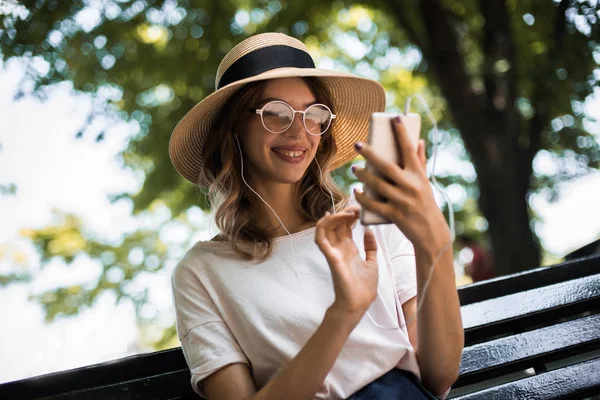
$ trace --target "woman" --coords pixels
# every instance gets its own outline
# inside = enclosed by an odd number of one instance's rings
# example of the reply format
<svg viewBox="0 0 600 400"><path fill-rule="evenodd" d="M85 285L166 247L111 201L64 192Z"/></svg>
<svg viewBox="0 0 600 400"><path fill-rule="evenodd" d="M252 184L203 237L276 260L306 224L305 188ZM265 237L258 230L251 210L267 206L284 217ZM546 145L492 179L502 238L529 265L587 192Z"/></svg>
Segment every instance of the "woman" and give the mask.
<svg viewBox="0 0 600 400"><path fill-rule="evenodd" d="M443 399L457 377L463 345L463 331L454 279L451 236L441 211L437 208L425 172L424 142L415 153L400 121L394 122L403 156L403 167L385 163L363 142L366 138L370 113L385 109L384 89L377 82L338 72L317 69L304 44L283 34L267 33L246 39L227 54L217 70L216 91L193 108L176 127L170 141L170 156L179 173L193 183L209 189L209 195L221 233L210 241L196 243L176 266L172 278L178 333L196 392L209 399L249 399L434 398L429 391ZM360 154L389 178L383 181L361 168L353 169L357 178L390 199L387 204L370 200L359 191L350 205L348 196L335 187L330 172ZM371 231L357 222L360 206L388 217L395 224L375 226ZM436 269L417 317L416 304L433 263Z"/></svg>

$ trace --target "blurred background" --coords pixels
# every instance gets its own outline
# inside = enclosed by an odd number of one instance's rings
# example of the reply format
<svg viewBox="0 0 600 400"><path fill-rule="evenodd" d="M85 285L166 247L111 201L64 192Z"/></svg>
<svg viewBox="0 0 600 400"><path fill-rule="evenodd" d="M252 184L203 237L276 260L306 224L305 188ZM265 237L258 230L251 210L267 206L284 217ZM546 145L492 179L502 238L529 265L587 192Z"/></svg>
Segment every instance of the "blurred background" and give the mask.
<svg viewBox="0 0 600 400"><path fill-rule="evenodd" d="M435 174L447 190L456 214L458 239L455 245L457 286L563 261L566 254L600 239L600 51L599 6L597 0L463 0L284 1L280 0L1 0L0 5L0 341L0 383L178 345L171 299L170 274L179 257L197 240L206 240L217 234L204 194L178 176L168 158L168 136L185 113L214 89L215 71L225 52L250 34L278 30L305 41L319 67L347 71L380 81L387 91L388 111L401 111L408 96L419 93L426 99L440 127L438 139L416 100L412 110L423 113L423 134L431 156L433 139L440 142ZM337 182L348 190L355 184L347 166L334 172Z"/></svg>

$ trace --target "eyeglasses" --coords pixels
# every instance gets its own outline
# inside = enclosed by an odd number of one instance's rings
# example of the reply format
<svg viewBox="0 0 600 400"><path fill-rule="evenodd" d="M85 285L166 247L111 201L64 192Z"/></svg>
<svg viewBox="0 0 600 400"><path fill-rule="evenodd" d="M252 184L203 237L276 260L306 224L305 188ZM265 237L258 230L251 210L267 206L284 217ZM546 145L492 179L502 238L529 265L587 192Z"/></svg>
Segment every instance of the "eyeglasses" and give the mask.
<svg viewBox="0 0 600 400"><path fill-rule="evenodd" d="M287 103L279 100L275 100L269 102L259 109L252 109L255 113L260 115L262 123L265 129L272 133L282 133L288 129L292 124L296 113L302 114L302 118L303 124L307 132L312 135L319 136L325 133L330 126L332 121L336 117L326 105L322 104L315 104L311 105L304 111L295 110Z"/></svg>

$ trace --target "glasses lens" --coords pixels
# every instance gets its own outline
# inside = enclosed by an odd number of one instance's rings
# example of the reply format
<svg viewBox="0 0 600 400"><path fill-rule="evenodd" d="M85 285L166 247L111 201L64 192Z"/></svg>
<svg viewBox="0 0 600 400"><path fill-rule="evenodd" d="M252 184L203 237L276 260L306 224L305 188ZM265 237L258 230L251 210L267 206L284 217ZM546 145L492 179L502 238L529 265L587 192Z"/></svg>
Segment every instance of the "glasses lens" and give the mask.
<svg viewBox="0 0 600 400"><path fill-rule="evenodd" d="M332 117L331 111L325 106L321 104L316 104L309 107L306 111L304 120L307 131L311 134L316 135L320 135L324 133L329 127L331 123Z"/></svg>
<svg viewBox="0 0 600 400"><path fill-rule="evenodd" d="M280 102L271 102L266 104L262 113L262 119L265 128L271 132L278 133L285 131L290 125L293 119L293 111L287 104Z"/></svg>

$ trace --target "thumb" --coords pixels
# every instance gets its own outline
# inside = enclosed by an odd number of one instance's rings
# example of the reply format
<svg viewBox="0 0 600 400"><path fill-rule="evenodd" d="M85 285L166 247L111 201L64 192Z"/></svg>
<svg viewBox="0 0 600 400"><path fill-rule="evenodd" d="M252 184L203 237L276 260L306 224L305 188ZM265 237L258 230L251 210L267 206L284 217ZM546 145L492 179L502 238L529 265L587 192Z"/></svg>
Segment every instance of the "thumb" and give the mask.
<svg viewBox="0 0 600 400"><path fill-rule="evenodd" d="M426 161L425 146L425 141L421 139L420 138L418 145L418 150L417 148L418 156L419 160L422 166L426 168L427 160Z"/></svg>
<svg viewBox="0 0 600 400"><path fill-rule="evenodd" d="M364 235L364 247L366 255L366 262L376 262L377 258L377 243L373 231L367 228Z"/></svg>

